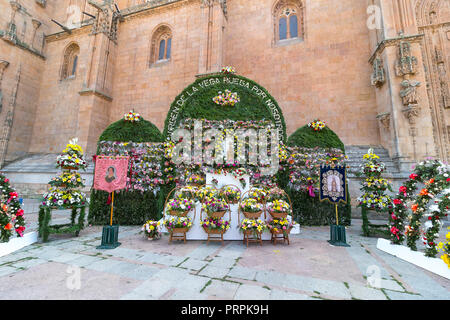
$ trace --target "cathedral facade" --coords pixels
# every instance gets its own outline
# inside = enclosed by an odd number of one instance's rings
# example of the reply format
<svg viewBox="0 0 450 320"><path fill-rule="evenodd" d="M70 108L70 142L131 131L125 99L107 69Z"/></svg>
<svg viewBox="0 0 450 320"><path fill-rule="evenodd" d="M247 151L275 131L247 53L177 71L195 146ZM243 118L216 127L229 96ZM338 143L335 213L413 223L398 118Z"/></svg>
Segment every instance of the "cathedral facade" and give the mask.
<svg viewBox="0 0 450 320"><path fill-rule="evenodd" d="M284 115L288 135L318 117L338 134L345 145L382 146L399 166L430 157L450 160L450 0L121 0L0 0L0 165L37 153L58 153L70 138L77 137L88 154L94 154L99 136L106 127L132 108L162 130L170 106L178 94L198 77L219 71L222 66L233 66L238 73L259 83L276 99Z"/></svg>

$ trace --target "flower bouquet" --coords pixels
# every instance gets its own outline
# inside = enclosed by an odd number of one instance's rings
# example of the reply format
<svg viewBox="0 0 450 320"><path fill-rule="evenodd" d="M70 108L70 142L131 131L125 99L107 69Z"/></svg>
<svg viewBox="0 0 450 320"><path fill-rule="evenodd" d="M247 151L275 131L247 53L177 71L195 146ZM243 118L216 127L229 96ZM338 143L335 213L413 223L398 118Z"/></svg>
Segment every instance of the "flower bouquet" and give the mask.
<svg viewBox="0 0 450 320"><path fill-rule="evenodd" d="M286 217L291 211L290 204L283 200L274 200L273 202L269 202L267 205L267 210L270 215L274 218L277 219L281 219L286 218Z"/></svg>
<svg viewBox="0 0 450 320"><path fill-rule="evenodd" d="M241 196L241 192L240 191L237 187L229 186L225 186L221 191L222 196L224 196L228 203L231 204L235 204L239 202Z"/></svg>
<svg viewBox="0 0 450 320"><path fill-rule="evenodd" d="M274 201L275 200L285 200L287 196L284 190L277 187L276 187L268 190L267 195L267 201L270 202Z"/></svg>
<svg viewBox="0 0 450 320"><path fill-rule="evenodd" d="M130 122L137 122L141 120L141 117L139 113L135 113L134 110L130 110L130 112L126 113L124 116L124 120Z"/></svg>
<svg viewBox="0 0 450 320"><path fill-rule="evenodd" d="M66 209L86 205L87 200L85 194L80 191L76 190L72 190L60 189L56 187L51 187L48 192L43 195L42 205L45 206L55 208L61 208Z"/></svg>
<svg viewBox="0 0 450 320"><path fill-rule="evenodd" d="M240 99L237 93L226 89L224 94L220 91L219 90L218 95L213 98L214 103L218 105L223 107L225 106L229 106L233 107L236 103L240 102Z"/></svg>
<svg viewBox="0 0 450 320"><path fill-rule="evenodd" d="M141 232L145 232L143 233L147 236L148 240L153 240L158 239L161 237L160 226L160 222L158 221L148 220L142 227Z"/></svg>
<svg viewBox="0 0 450 320"><path fill-rule="evenodd" d="M258 218L261 214L263 210L264 206L255 199L253 198L249 198L242 200L239 206L240 210L243 212L244 216L248 219L254 219Z"/></svg>
<svg viewBox="0 0 450 320"><path fill-rule="evenodd" d="M253 189L252 187L248 193L248 197L255 200L260 203L264 203L266 199L267 193L265 189L257 187L254 187Z"/></svg>
<svg viewBox="0 0 450 320"><path fill-rule="evenodd" d="M267 226L271 233L275 235L276 234L282 234L286 237L290 232L296 223L297 222L291 221L293 222L289 222L286 218L280 219L274 218L276 219L271 219L267 222Z"/></svg>
<svg viewBox="0 0 450 320"><path fill-rule="evenodd" d="M81 176L78 172L73 172L63 171L59 176L52 178L52 179L49 183L50 185L54 187L67 188L71 189L72 188L80 188L84 187Z"/></svg>
<svg viewBox="0 0 450 320"><path fill-rule="evenodd" d="M174 217L172 216L165 220L164 219L164 224L169 233L184 233L188 231L192 226L192 220L188 217Z"/></svg>
<svg viewBox="0 0 450 320"><path fill-rule="evenodd" d="M226 74L235 74L236 72L235 68L231 66L225 66L224 68L223 66L220 72Z"/></svg>
<svg viewBox="0 0 450 320"><path fill-rule="evenodd" d="M317 119L308 124L308 127L312 128L315 131L319 131L323 130L326 126L325 122L324 122L319 119Z"/></svg>
<svg viewBox="0 0 450 320"><path fill-rule="evenodd" d="M60 167L64 169L75 170L83 169L84 171L87 167L87 164L83 156L83 151L81 147L77 144L78 140L77 138L70 140L66 147L62 152L62 154L57 157L57 167Z"/></svg>
<svg viewBox="0 0 450 320"><path fill-rule="evenodd" d="M186 217L189 212L190 212L193 207L194 209L194 199L179 197L178 198L174 198L169 200L166 205L166 212L168 211L170 215L174 216L185 217Z"/></svg>
<svg viewBox="0 0 450 320"><path fill-rule="evenodd" d="M198 186L202 185L205 183L205 179L204 176L197 174L192 174L186 181L189 185Z"/></svg>
<svg viewBox="0 0 450 320"><path fill-rule="evenodd" d="M228 221L221 219L209 217L203 220L202 219L202 224L201 224L206 233L211 234L209 233L216 234L222 234L226 232L230 227L230 225L229 221Z"/></svg>
<svg viewBox="0 0 450 320"><path fill-rule="evenodd" d="M197 198L201 201L202 201L207 198L211 198L219 196L220 191L217 189L213 187L209 186L204 186L200 188L199 188L196 194Z"/></svg>
<svg viewBox="0 0 450 320"><path fill-rule="evenodd" d="M202 210L205 211L210 218L222 218L225 214L229 207L227 203L223 198L217 197L213 197L211 198L207 197L203 199L202 206Z"/></svg>
<svg viewBox="0 0 450 320"><path fill-rule="evenodd" d="M263 231L267 229L267 225L266 224L263 220L259 219L244 219L241 223L239 227L239 228L244 234L248 235L252 234L258 237L260 236Z"/></svg>

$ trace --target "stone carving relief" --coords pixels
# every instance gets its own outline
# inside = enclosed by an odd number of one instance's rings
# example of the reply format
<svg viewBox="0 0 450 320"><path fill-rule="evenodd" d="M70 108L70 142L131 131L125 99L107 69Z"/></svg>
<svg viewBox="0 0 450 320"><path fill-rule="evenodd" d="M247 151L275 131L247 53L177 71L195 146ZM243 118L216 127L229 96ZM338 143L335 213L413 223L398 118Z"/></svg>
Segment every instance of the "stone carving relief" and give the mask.
<svg viewBox="0 0 450 320"><path fill-rule="evenodd" d="M400 97L401 95L403 105L406 106L418 105L418 99L417 88L422 84L418 81L412 80L403 80L400 85L404 88L400 90Z"/></svg>
<svg viewBox="0 0 450 320"><path fill-rule="evenodd" d="M401 41L398 46L398 58L395 64L396 75L400 77L403 76L417 73L418 61L416 57L412 55L411 50L411 44L406 41Z"/></svg>
<svg viewBox="0 0 450 320"><path fill-rule="evenodd" d="M45 8L46 6L46 4L47 0L35 0L36 3Z"/></svg>
<svg viewBox="0 0 450 320"><path fill-rule="evenodd" d="M385 82L385 71L383 66L383 62L381 58L375 58L373 62L373 72L371 76L371 84L378 87L382 86Z"/></svg>
<svg viewBox="0 0 450 320"><path fill-rule="evenodd" d="M384 128L384 129L389 130L390 126L390 114L391 113L387 112L385 113L384 113L377 115L377 118L380 122Z"/></svg>

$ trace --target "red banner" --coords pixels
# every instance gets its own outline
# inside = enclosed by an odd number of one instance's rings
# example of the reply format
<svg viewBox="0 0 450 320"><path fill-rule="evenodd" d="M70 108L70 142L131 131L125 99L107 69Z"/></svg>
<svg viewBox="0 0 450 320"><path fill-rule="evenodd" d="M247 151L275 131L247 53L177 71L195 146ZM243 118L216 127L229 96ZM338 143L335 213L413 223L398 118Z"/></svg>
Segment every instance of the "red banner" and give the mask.
<svg viewBox="0 0 450 320"><path fill-rule="evenodd" d="M124 189L126 186L128 165L129 157L122 157L124 156L117 157L97 156L95 162L94 189L103 190L109 193L116 190Z"/></svg>

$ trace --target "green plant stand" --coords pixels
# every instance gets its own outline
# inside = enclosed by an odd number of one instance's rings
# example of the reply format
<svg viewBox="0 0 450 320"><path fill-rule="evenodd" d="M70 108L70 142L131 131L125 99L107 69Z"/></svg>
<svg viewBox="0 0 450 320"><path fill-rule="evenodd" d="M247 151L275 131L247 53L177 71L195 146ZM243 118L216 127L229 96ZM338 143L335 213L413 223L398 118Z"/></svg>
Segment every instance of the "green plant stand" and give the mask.
<svg viewBox="0 0 450 320"><path fill-rule="evenodd" d="M84 228L85 210L86 206L75 206L70 208L58 207L52 207L40 206L39 210L39 214L38 223L39 221L38 233L39 237L42 237L43 242L47 242L50 234L74 233L74 235L78 237L80 231ZM52 210L67 210L72 209L71 216L71 222L67 224L49 225L52 218ZM76 217L78 214L78 220L76 223Z"/></svg>
<svg viewBox="0 0 450 320"><path fill-rule="evenodd" d="M349 247L351 246L346 243L346 233L345 226L339 225L330 225L330 240L328 240L329 243L335 246L340 246Z"/></svg>
<svg viewBox="0 0 450 320"><path fill-rule="evenodd" d="M107 226L103 226L102 235L102 240L101 245L96 248L98 249L113 249L121 245L121 244L118 240L119 229L119 225L105 225Z"/></svg>

